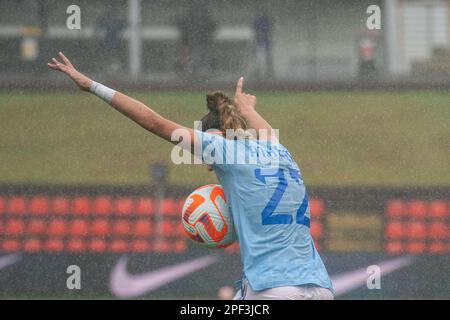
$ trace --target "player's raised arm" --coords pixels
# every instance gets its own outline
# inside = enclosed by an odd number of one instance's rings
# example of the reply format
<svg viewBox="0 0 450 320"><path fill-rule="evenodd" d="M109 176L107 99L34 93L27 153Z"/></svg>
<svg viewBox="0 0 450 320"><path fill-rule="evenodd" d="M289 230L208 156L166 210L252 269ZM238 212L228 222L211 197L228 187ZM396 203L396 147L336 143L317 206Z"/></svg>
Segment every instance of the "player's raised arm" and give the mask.
<svg viewBox="0 0 450 320"><path fill-rule="evenodd" d="M171 137L174 130L183 129L190 135L190 145L184 146L191 149L194 139L193 130L182 126L171 121L163 117L144 104L126 95L109 88L92 80L78 71L64 54L60 52L59 55L63 63L54 58L48 65L51 69L63 72L73 80L81 90L88 91L93 93L107 102L117 110L147 130L170 142L178 144L180 141L172 141Z"/></svg>
<svg viewBox="0 0 450 320"><path fill-rule="evenodd" d="M244 77L241 77L238 82L236 87L235 100L235 104L240 113L247 123L249 127L257 131L259 139L265 139L269 140L276 139L276 135L274 134L271 126L256 110L256 102L257 100L255 96L243 92ZM261 130L263 130L267 133L265 135L261 135Z"/></svg>

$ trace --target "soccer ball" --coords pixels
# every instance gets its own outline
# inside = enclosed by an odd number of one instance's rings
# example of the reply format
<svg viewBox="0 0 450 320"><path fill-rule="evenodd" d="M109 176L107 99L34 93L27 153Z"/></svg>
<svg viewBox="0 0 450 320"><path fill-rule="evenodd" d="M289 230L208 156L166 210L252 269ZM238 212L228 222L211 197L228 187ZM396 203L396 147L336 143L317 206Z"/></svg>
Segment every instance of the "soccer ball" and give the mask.
<svg viewBox="0 0 450 320"><path fill-rule="evenodd" d="M215 184L211 184L199 188L189 195L185 202L182 212L182 222L187 235L195 242L207 247L214 247L221 248L229 246L236 240L235 231L231 214L228 208L223 188L219 185Z"/></svg>

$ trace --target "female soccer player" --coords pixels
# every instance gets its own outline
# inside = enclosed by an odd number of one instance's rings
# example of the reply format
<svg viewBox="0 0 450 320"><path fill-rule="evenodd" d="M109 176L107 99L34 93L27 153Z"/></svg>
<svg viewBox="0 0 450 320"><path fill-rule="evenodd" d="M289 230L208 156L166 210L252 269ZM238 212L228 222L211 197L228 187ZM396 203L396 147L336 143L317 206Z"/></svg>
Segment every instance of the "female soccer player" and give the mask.
<svg viewBox="0 0 450 320"><path fill-rule="evenodd" d="M92 80L76 70L69 60L60 52L61 62L54 58L48 66L67 75L84 91L90 91L147 130L168 141L178 144L191 151L201 149L215 152L201 152L203 159L215 172L225 192L240 244L244 273L240 288L234 299L291 299L295 300L316 299L333 299L332 285L323 263L315 247L310 234L310 215L307 194L299 168L286 148L278 143L271 127L256 111L256 97L243 92L243 77L237 84L235 100L231 101L228 97L221 93L207 95L207 105L209 112L202 120L202 131L189 129L164 118L142 103ZM171 139L174 130L182 130L187 134L179 141ZM225 139L227 130L237 130L245 134L238 134L238 138ZM249 137L244 131L251 128L259 133ZM210 129L220 130L221 135L204 132ZM254 159L243 164L235 159ZM246 155L233 154L237 150Z"/></svg>

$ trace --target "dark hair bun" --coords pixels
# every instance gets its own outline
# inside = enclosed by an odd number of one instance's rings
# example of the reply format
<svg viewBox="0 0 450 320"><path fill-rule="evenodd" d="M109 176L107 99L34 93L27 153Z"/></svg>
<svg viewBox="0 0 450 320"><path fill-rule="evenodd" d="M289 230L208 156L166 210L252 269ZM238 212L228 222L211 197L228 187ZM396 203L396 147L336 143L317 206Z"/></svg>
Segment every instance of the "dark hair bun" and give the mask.
<svg viewBox="0 0 450 320"><path fill-rule="evenodd" d="M213 93L207 94L206 98L207 104L207 108L212 112L219 112L220 107L224 102L231 105L231 101L226 95L221 92L215 92Z"/></svg>

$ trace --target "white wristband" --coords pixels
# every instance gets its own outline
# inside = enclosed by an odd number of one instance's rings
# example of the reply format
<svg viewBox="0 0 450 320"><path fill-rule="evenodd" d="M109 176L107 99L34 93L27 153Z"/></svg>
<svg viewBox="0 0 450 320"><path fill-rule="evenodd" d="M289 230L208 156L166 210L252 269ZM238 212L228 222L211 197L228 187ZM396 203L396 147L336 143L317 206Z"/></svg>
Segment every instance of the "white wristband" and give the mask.
<svg viewBox="0 0 450 320"><path fill-rule="evenodd" d="M116 90L114 90L108 87L94 81L93 81L91 86L90 88L90 92L91 92L105 101L109 103L111 103L112 99L116 92Z"/></svg>

